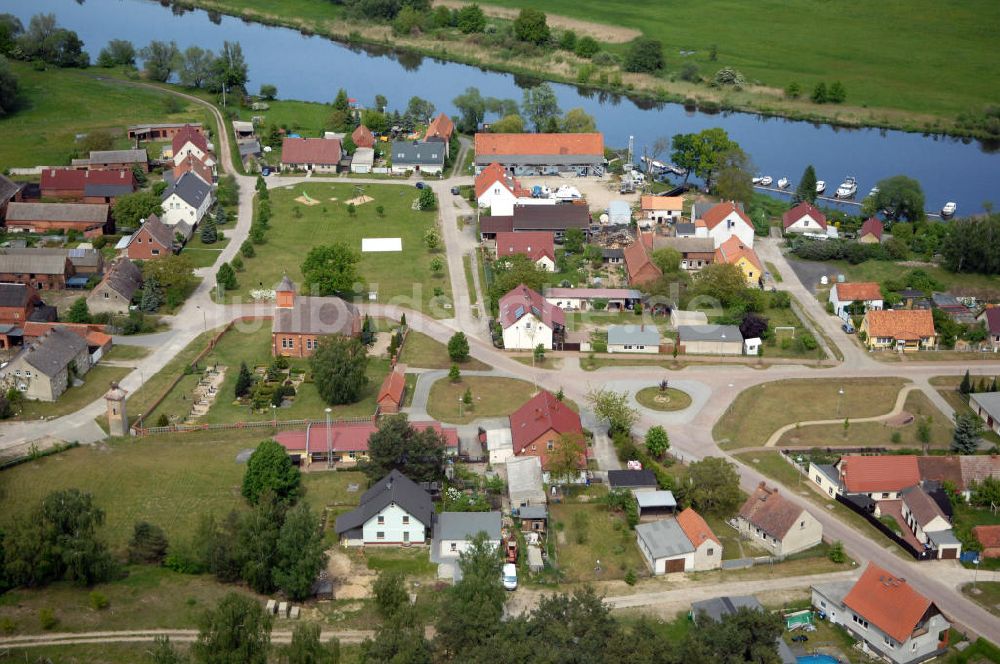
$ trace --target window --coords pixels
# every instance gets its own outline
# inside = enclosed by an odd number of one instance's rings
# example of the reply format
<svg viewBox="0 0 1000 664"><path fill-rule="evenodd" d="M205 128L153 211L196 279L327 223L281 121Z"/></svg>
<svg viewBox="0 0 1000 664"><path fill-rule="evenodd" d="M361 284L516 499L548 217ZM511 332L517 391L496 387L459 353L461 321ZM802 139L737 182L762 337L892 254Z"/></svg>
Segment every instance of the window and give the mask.
<svg viewBox="0 0 1000 664"><path fill-rule="evenodd" d="M885 636L883 638L885 646L889 647L891 649L895 647L893 643L889 637Z"/></svg>
<svg viewBox="0 0 1000 664"><path fill-rule="evenodd" d="M800 522L800 528L804 528L805 526L805 521L801 521L803 522Z"/></svg>
<svg viewBox="0 0 1000 664"><path fill-rule="evenodd" d="M404 525L408 525L410 523L410 519L409 515L404 515L402 518L402 522Z"/></svg>
<svg viewBox="0 0 1000 664"><path fill-rule="evenodd" d="M709 557L714 556L714 548L710 548L707 550L707 554Z"/></svg>
<svg viewBox="0 0 1000 664"><path fill-rule="evenodd" d="M377 521L378 525L384 525L385 521L385 517L382 515L377 516Z"/></svg>
<svg viewBox="0 0 1000 664"><path fill-rule="evenodd" d="M852 614L852 620L858 625L864 629L868 630L869 626L868 621L860 617L856 614Z"/></svg>
<svg viewBox="0 0 1000 664"><path fill-rule="evenodd" d="M826 608L826 604L825 600L821 600L820 602L821 608Z"/></svg>
<svg viewBox="0 0 1000 664"><path fill-rule="evenodd" d="M104 291L102 294L104 299L109 299L110 295L107 291Z"/></svg>
<svg viewBox="0 0 1000 664"><path fill-rule="evenodd" d="M159 249L154 249L151 251L152 255L159 255L160 252Z"/></svg>
<svg viewBox="0 0 1000 664"><path fill-rule="evenodd" d="M24 375L27 377L31 377L32 375L32 374L31 370L25 370Z"/></svg>
<svg viewBox="0 0 1000 664"><path fill-rule="evenodd" d="M379 540L384 540L385 536L384 531L377 531L376 534L376 539Z"/></svg>
<svg viewBox="0 0 1000 664"><path fill-rule="evenodd" d="M455 542L451 542L450 547L450 551L454 552L457 551L457 543Z"/></svg>
<svg viewBox="0 0 1000 664"><path fill-rule="evenodd" d="M882 498L885 499L889 498L890 494L887 492L883 492L882 494Z"/></svg>
<svg viewBox="0 0 1000 664"><path fill-rule="evenodd" d="M547 444L547 450L551 451L554 449L554 445L553 441L548 441Z"/></svg>

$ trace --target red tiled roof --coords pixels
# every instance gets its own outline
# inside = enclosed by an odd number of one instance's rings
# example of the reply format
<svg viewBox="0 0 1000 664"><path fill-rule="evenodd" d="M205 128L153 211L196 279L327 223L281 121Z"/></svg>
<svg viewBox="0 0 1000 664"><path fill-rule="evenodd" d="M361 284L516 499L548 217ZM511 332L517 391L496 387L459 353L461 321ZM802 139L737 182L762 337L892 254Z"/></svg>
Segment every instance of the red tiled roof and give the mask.
<svg viewBox="0 0 1000 664"><path fill-rule="evenodd" d="M377 423L372 422L333 422L330 426L331 442L334 452L367 452L370 436L378 430ZM313 423L306 429L283 431L276 434L273 439L290 452L301 452L307 449L314 452L326 451L327 429L325 423ZM458 446L458 435L456 429L442 427L439 422L410 422L411 426L420 431L430 428L444 435L447 447L454 448Z"/></svg>
<svg viewBox="0 0 1000 664"><path fill-rule="evenodd" d="M526 446L535 441L547 431L552 430L559 434L572 433L582 433L582 427L579 415L571 410L565 403L561 402L545 389L540 392L510 415L511 430L514 455L522 452Z"/></svg>
<svg viewBox="0 0 1000 664"><path fill-rule="evenodd" d="M972 532L974 536L984 548L993 548L1000 547L1000 525L980 525L973 527Z"/></svg>
<svg viewBox="0 0 1000 664"><path fill-rule="evenodd" d="M565 325L565 314L562 309L551 304L540 294L521 283L499 299L499 317L501 325L505 330L522 318L525 314L531 313L545 325L552 328L557 324L561 326Z"/></svg>
<svg viewBox="0 0 1000 664"><path fill-rule="evenodd" d="M838 300L843 302L850 301L854 301L861 302L879 300L883 299L881 289L878 283L872 282L857 282L853 283L839 283L835 284L837 291Z"/></svg>
<svg viewBox="0 0 1000 664"><path fill-rule="evenodd" d="M929 309L916 310L872 310L867 312L865 316L868 322L867 333L869 337L886 337L901 340L916 340L935 336L936 332L934 326L932 313Z"/></svg>
<svg viewBox="0 0 1000 664"><path fill-rule="evenodd" d="M207 164L190 152L182 161L173 168L173 173L174 181L179 180L182 175L187 172L192 172L208 184L212 184L213 180L212 170Z"/></svg>
<svg viewBox="0 0 1000 664"><path fill-rule="evenodd" d="M827 221L824 214L805 200L783 214L783 228L787 229L795 223L807 215L817 222L819 226L826 230L827 226Z"/></svg>
<svg viewBox="0 0 1000 664"><path fill-rule="evenodd" d="M950 482L959 490L965 490L966 486L962 476L960 457L956 456L918 456L917 460L921 481Z"/></svg>
<svg viewBox="0 0 1000 664"><path fill-rule="evenodd" d="M920 481L920 472L916 456L910 455L867 456L855 455L846 455L841 460L839 466L840 477L847 493L897 492L908 487L917 485Z"/></svg>
<svg viewBox="0 0 1000 664"><path fill-rule="evenodd" d="M754 250L745 246L737 235L733 235L716 249L714 257L714 262L723 262L731 264L736 264L741 258L745 258L761 272L763 272L763 266L759 258Z"/></svg>
<svg viewBox="0 0 1000 664"><path fill-rule="evenodd" d="M883 223L875 217L871 217L865 221L860 230L858 238L860 238L870 234L881 240L884 229Z"/></svg>
<svg viewBox="0 0 1000 664"><path fill-rule="evenodd" d="M498 182L517 197L526 197L531 195L529 190L522 187L518 180L506 172L501 164L494 162L487 166L476 176L475 183L475 194L478 200L494 183Z"/></svg>
<svg viewBox="0 0 1000 664"><path fill-rule="evenodd" d="M732 202L723 202L714 206L705 212L702 218L707 228L711 230L732 214L736 214L748 227L753 228L753 224L745 212Z"/></svg>
<svg viewBox="0 0 1000 664"><path fill-rule="evenodd" d="M425 134L425 140L433 138L440 138L447 142L449 141L454 131L454 123L446 114L442 112L431 121Z"/></svg>
<svg viewBox="0 0 1000 664"><path fill-rule="evenodd" d="M27 321L21 326L25 337L31 339L40 337L55 328L65 329L88 341L88 345L97 346L103 346L111 340L111 336L105 334L106 326L102 324L55 323Z"/></svg>
<svg viewBox="0 0 1000 664"><path fill-rule="evenodd" d="M135 187L135 179L131 169L113 169L89 171L65 168L57 169L43 169L40 184L42 190L52 189L61 190L78 190L82 191L87 184L98 185L112 185L127 184Z"/></svg>
<svg viewBox="0 0 1000 664"><path fill-rule="evenodd" d="M172 150L175 155L183 148L186 143L190 142L204 152L208 152L208 145L206 137L197 129L190 125L186 125L176 133L172 139Z"/></svg>
<svg viewBox="0 0 1000 664"><path fill-rule="evenodd" d="M911 636L917 625L932 606L932 602L909 586L904 579L896 577L884 569L873 563L869 563L863 574L844 598L844 605L876 627L900 643L906 642Z"/></svg>
<svg viewBox="0 0 1000 664"><path fill-rule="evenodd" d="M398 364L386 377L379 391L376 401L380 403L387 398L397 405L401 405L405 384L405 373Z"/></svg>
<svg viewBox="0 0 1000 664"><path fill-rule="evenodd" d="M986 326L990 333L995 334L1000 334L1000 307L992 307L987 309L983 313L983 317L985 318Z"/></svg>
<svg viewBox="0 0 1000 664"><path fill-rule="evenodd" d="M682 211L684 199L680 196L666 196L644 195L641 198L641 209L645 211L649 210L662 211Z"/></svg>
<svg viewBox="0 0 1000 664"><path fill-rule="evenodd" d="M480 217L480 234L498 234L501 232L513 232L514 219L512 215L506 216L494 216Z"/></svg>
<svg viewBox="0 0 1000 664"><path fill-rule="evenodd" d="M694 509L689 507L676 516L676 521L696 549L703 543L708 540L713 541L721 546L721 542L710 528L706 522Z"/></svg>
<svg viewBox="0 0 1000 664"><path fill-rule="evenodd" d="M366 126L362 124L357 127L352 133L351 138L356 147L367 148L373 148L375 141L375 139L372 133Z"/></svg>
<svg viewBox="0 0 1000 664"><path fill-rule="evenodd" d="M341 141L337 139L309 138L283 138L281 162L292 164L319 164L330 165L337 164L341 158Z"/></svg>
<svg viewBox="0 0 1000 664"><path fill-rule="evenodd" d="M646 246L643 241L636 241L624 249L624 257L630 285L639 285L658 278L663 272L651 260Z"/></svg>
<svg viewBox="0 0 1000 664"><path fill-rule="evenodd" d="M477 156L490 155L599 155L603 157L604 153L603 135L598 133L534 134L505 134L477 133L475 137L475 152Z"/></svg>
<svg viewBox="0 0 1000 664"><path fill-rule="evenodd" d="M555 261L553 234L545 231L527 231L523 232L497 232L497 258L519 254L525 255L533 262L545 257Z"/></svg>
<svg viewBox="0 0 1000 664"><path fill-rule="evenodd" d="M777 488L769 489L763 481L743 505L739 512L739 516L777 540L782 540L803 512L801 508L780 495Z"/></svg>

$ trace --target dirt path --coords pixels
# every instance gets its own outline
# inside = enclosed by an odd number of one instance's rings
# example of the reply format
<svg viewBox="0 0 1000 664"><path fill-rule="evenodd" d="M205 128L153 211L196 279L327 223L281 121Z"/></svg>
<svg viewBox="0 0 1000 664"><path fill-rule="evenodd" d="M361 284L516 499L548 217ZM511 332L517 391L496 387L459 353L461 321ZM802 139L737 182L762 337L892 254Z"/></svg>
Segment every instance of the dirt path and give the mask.
<svg viewBox="0 0 1000 664"><path fill-rule="evenodd" d="M604 42L615 43L624 43L641 36L641 31L633 29L585 21L547 13L547 22L550 27L575 31L578 36L589 36ZM515 19L519 13L518 9L489 5L479 5L487 16L511 20ZM434 5L458 9L470 3L459 0L435 0Z"/></svg>
<svg viewBox="0 0 1000 664"><path fill-rule="evenodd" d="M19 648L87 644L141 642L150 642L159 637L167 637L174 642L192 642L197 639L198 630L151 629L147 630L109 631L68 633L51 633L0 638L0 648ZM373 630L334 630L321 633L321 642L335 637L344 643L358 643L375 635ZM271 642L283 644L291 642L292 630L277 630L271 632Z"/></svg>

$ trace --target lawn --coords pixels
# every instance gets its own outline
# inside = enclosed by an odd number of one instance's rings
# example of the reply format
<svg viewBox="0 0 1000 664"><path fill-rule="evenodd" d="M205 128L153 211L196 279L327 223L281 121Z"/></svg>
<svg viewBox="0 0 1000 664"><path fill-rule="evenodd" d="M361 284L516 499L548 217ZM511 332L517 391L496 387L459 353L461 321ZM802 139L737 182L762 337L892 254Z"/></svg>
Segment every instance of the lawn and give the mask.
<svg viewBox="0 0 1000 664"><path fill-rule="evenodd" d="M140 360L149 355L151 349L147 347L143 346L128 345L120 343L116 343L112 347L110 351L103 356L103 360L107 360L127 362Z"/></svg>
<svg viewBox="0 0 1000 664"><path fill-rule="evenodd" d="M657 385L639 390L636 394L636 400L644 407L659 411L673 411L682 410L690 406L692 401L690 396L686 393L680 390L673 388L669 388L664 394Z"/></svg>
<svg viewBox="0 0 1000 664"><path fill-rule="evenodd" d="M535 361L533 354L531 355L512 355L510 358L526 366L548 370L559 370L562 366L562 358L545 357L540 361Z"/></svg>
<svg viewBox="0 0 1000 664"><path fill-rule="evenodd" d="M743 540L735 529L726 523L725 519L708 513L703 513L706 522L714 534L718 537L722 544L722 560L733 560L748 557L767 555L768 552L749 541Z"/></svg>
<svg viewBox="0 0 1000 664"><path fill-rule="evenodd" d="M983 607L992 614L1000 616L1000 582L995 582L986 581L982 582L977 582L974 590L972 583L962 586L962 592L970 599Z"/></svg>
<svg viewBox="0 0 1000 664"><path fill-rule="evenodd" d="M190 365L194 359L208 344L212 337L218 333L221 329L214 329L203 333L197 337L171 359L161 370L151 377L146 377L141 388L129 396L127 404L133 424L141 413L147 412L150 407L176 377L184 372L186 367Z"/></svg>
<svg viewBox="0 0 1000 664"><path fill-rule="evenodd" d="M99 364L80 378L85 382L82 386L69 388L54 402L33 401L25 400L17 419L34 420L44 417L57 417L74 412L103 396L112 381L120 380L132 370L124 367L104 366Z"/></svg>
<svg viewBox="0 0 1000 664"><path fill-rule="evenodd" d="M463 267L470 299L470 304L474 306L477 302L477 293L474 280L471 261L471 255L463 255Z"/></svg>
<svg viewBox="0 0 1000 664"><path fill-rule="evenodd" d="M408 367L432 369L450 369L453 363L449 356L446 344L436 340L423 333L410 330L406 336L400 361ZM458 364L461 370L489 370L490 366L476 359L470 357L466 362Z"/></svg>
<svg viewBox="0 0 1000 664"><path fill-rule="evenodd" d="M427 406L427 413L434 419L456 424L467 424L476 419L508 415L527 401L535 392L534 386L528 382L507 378L472 376L465 376L458 383L453 383L447 378L442 378L432 385ZM472 406L461 405L461 399L467 389L471 390L473 399Z"/></svg>
<svg viewBox="0 0 1000 664"><path fill-rule="evenodd" d="M782 426L808 420L854 418L880 415L891 411L899 391L906 381L896 378L856 378L832 381L827 379L793 379L766 383L747 389L739 395L713 429L714 438L726 449L764 445L770 435ZM843 396L837 394L842 388Z"/></svg>
<svg viewBox="0 0 1000 664"><path fill-rule="evenodd" d="M591 582L599 580L622 579L628 570L632 570L639 576L648 576L648 569L637 546L635 532L628 528L623 515L611 512L599 504L550 504L552 526L548 536L556 538L555 564L567 582ZM601 571L596 571L596 561L600 561Z"/></svg>
<svg viewBox="0 0 1000 664"><path fill-rule="evenodd" d="M208 267L214 264L222 250L229 244L229 238L224 238L212 244L206 245L201 240L200 233L196 232L182 250L181 254L189 258L194 268Z"/></svg>
<svg viewBox="0 0 1000 664"><path fill-rule="evenodd" d="M79 149L75 136L95 130L108 130L116 137L117 147L130 147L125 130L128 125L141 122L209 122L208 110L194 104L180 101L180 112L168 113L164 101L174 95L153 89L137 88L96 79L106 70L48 69L39 73L26 63L8 60L20 83L22 106L17 111L0 118L0 134L5 138L0 144L0 163L4 168L68 164L70 155Z"/></svg>
<svg viewBox="0 0 1000 664"><path fill-rule="evenodd" d="M783 277L775 265L771 262L765 262L765 266L770 273L772 278L776 283L780 283L783 281Z"/></svg>
<svg viewBox="0 0 1000 664"><path fill-rule="evenodd" d="M453 316L447 265L436 275L430 269L431 260L440 254L430 254L422 240L425 231L436 227L436 213L411 210L411 205L419 192L413 187L401 185L302 184L271 190L272 220L264 244L256 247L256 257L243 260L247 269L238 276L240 286L233 294L247 302L250 289L274 287L285 273L300 286L302 281L300 266L310 247L342 241L358 253L357 275L366 283L360 292L377 291L377 301L412 307L440 318ZM402 252L361 252L362 238L401 238ZM356 207L355 216L349 214L345 201L363 193L375 200ZM318 204L308 205L295 201L305 193ZM444 298L434 297L435 288L441 289ZM376 211L380 205L383 209L383 217Z"/></svg>
<svg viewBox="0 0 1000 664"><path fill-rule="evenodd" d="M834 424L805 426L786 432L778 442L778 446L799 446L822 447L830 446L903 448L922 449L922 444L917 437L917 423L919 419L928 416L932 417L930 447L934 449L946 449L950 447L953 429L950 419L932 404L925 394L917 391L908 393L904 406L905 410L916 417L915 421L902 426L890 426L884 422L860 422L850 423L846 433L842 424ZM891 440L895 432L900 434L899 443Z"/></svg>
<svg viewBox="0 0 1000 664"><path fill-rule="evenodd" d="M245 362L250 368L267 366L271 360L271 330L268 321L263 321L259 329L245 331L235 328L224 335L213 350L198 365L203 370L208 366L220 365L226 367L226 373L217 397L207 414L199 419L198 423L213 423L271 419L271 413L250 413L248 406L239 404L235 399L235 386L241 362ZM367 416L374 413L377 393L389 369L388 360L372 357L369 361L368 371L369 381L359 401L353 404L332 406L332 418ZM322 419L327 404L321 399L314 383L307 377L289 407L278 409L275 418L283 420L307 418ZM202 373L185 375L164 401L147 418L147 423L154 424L161 413L165 413L172 422L187 415L191 408L192 392ZM309 360L290 358L290 367L309 371Z"/></svg>
<svg viewBox="0 0 1000 664"><path fill-rule="evenodd" d="M958 386L962 380L962 376L940 376L929 379L930 384L936 388L938 392L952 407L956 413L971 413L973 412L964 397L957 392ZM995 433L984 429L982 437L986 440L1000 445L1000 437ZM973 380L978 383L978 377Z"/></svg>
<svg viewBox="0 0 1000 664"><path fill-rule="evenodd" d="M943 289L955 293L977 294L983 299L1000 296L1000 276L968 273L953 273L942 268L934 266L921 266L921 270L933 279L941 283ZM880 283L890 280L897 280L910 269L890 261L878 261L870 260L853 266L846 261L831 261L825 262L830 268L846 275L848 281L874 281Z"/></svg>

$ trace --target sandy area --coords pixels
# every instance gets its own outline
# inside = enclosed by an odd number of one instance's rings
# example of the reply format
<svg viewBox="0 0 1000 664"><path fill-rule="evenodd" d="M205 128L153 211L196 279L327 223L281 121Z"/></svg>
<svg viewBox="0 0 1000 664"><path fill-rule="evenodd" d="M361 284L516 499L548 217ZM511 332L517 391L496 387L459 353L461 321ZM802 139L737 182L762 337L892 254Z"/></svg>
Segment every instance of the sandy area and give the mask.
<svg viewBox="0 0 1000 664"><path fill-rule="evenodd" d="M363 195L345 201L346 204L352 204L356 206L365 204L374 200L371 196Z"/></svg>
<svg viewBox="0 0 1000 664"><path fill-rule="evenodd" d="M631 205L639 203L640 193L620 194L617 181L608 176L602 177L572 177L564 178L556 176L531 176L529 177L518 177L519 182L528 189L536 185L548 186L554 191L564 185L575 187L587 201L595 218L599 217L601 213L607 210L608 203L613 200L624 200Z"/></svg>
<svg viewBox="0 0 1000 664"><path fill-rule="evenodd" d="M317 205L321 202L306 195L304 192L301 196L294 198L295 201L308 206L313 206Z"/></svg>
<svg viewBox="0 0 1000 664"><path fill-rule="evenodd" d="M600 41L612 43L624 43L632 40L642 35L639 30L590 22L547 13L547 22L550 27L561 29L570 29L576 32L578 36L588 35ZM492 17L512 20L516 18L520 10L492 5L480 5L486 15ZM460 8L468 3L457 0L436 0L433 5L441 5L453 8Z"/></svg>
<svg viewBox="0 0 1000 664"><path fill-rule="evenodd" d="M364 599L371 596L372 588L376 575L365 566L353 563L349 555L338 546L327 551L329 556L327 571L334 582L334 596L338 599Z"/></svg>

